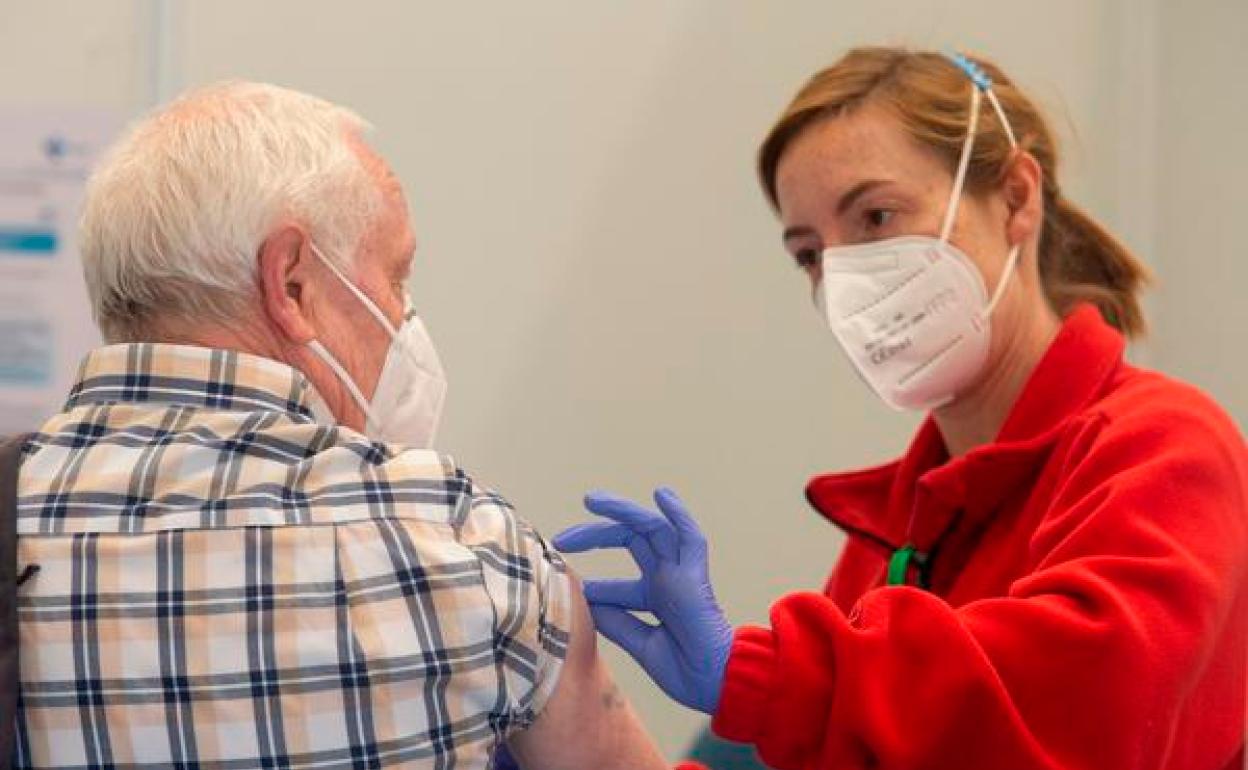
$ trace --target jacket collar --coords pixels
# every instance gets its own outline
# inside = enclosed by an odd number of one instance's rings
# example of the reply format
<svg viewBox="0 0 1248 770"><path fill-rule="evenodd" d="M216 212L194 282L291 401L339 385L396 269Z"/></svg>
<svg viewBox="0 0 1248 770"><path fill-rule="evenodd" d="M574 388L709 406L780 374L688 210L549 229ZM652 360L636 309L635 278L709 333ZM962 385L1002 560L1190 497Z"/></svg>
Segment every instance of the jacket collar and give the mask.
<svg viewBox="0 0 1248 770"><path fill-rule="evenodd" d="M931 549L956 519L964 526L983 522L1038 472L1063 428L1098 398L1122 362L1124 341L1119 333L1103 321L1095 306L1081 305L1068 316L1012 408L996 440L950 460L941 435L930 415L919 430L906 454L897 461L868 470L816 476L806 487L807 498L816 510L843 529L888 552L908 542L922 552Z"/></svg>

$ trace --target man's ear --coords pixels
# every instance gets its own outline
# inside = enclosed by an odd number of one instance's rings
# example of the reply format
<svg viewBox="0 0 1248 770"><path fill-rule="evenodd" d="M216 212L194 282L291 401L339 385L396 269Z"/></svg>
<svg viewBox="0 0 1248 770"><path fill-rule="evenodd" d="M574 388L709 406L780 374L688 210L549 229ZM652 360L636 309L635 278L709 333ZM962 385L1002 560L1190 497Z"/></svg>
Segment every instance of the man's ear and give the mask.
<svg viewBox="0 0 1248 770"><path fill-rule="evenodd" d="M272 324L294 345L303 345L315 339L316 333L309 319L307 300L308 282L312 273L309 256L309 241L306 233L295 225L285 225L277 229L263 241L257 255L258 276L265 314Z"/></svg>
<svg viewBox="0 0 1248 770"><path fill-rule="evenodd" d="M1007 223L1007 237L1011 244L1025 243L1038 233L1043 221L1043 173L1039 163L1028 151L1016 151L1009 163L1002 184L1002 189L1009 216Z"/></svg>

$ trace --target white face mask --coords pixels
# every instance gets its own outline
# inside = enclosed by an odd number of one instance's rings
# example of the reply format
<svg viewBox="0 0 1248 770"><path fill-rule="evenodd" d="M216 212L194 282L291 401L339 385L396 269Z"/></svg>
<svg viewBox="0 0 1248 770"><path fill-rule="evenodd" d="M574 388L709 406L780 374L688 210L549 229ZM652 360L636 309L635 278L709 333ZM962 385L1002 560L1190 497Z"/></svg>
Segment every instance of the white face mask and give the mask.
<svg viewBox="0 0 1248 770"><path fill-rule="evenodd" d="M1020 245L1013 246L993 297L989 300L983 278L969 258L949 242L977 126L982 87L988 94L1013 147L1017 147L1005 115L991 89L977 81L972 90L970 124L939 238L910 236L851 246L828 248L822 252L822 276L814 298L836 338L860 374L880 398L895 409L928 410L948 403L976 379L987 359L991 337L990 317L1017 262Z"/></svg>
<svg viewBox="0 0 1248 770"><path fill-rule="evenodd" d="M423 323L411 310L410 300L405 293L404 319L399 329L395 329L382 311L311 243L311 249L364 305L390 336L391 343L371 401L366 398L338 360L317 340L308 343L309 348L332 369L366 416L365 433L370 439L419 448L430 448L435 437L447 390L447 383L440 359Z"/></svg>

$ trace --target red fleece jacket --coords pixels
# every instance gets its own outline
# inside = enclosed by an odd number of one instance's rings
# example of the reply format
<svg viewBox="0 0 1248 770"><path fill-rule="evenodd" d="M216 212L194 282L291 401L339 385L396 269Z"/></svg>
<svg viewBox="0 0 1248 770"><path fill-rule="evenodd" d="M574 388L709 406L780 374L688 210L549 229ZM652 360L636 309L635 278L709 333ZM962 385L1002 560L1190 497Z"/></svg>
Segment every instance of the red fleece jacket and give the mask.
<svg viewBox="0 0 1248 770"><path fill-rule="evenodd" d="M1204 395L1188 386L1123 363L1123 339L1087 305L1071 315L1032 376L995 442L950 460L930 419L900 461L868 471L814 478L806 491L813 506L850 535L823 593L790 594L773 605L770 628L744 627L736 635L714 730L728 740L754 743L763 759L776 768L1062 768L1066 770L1222 770L1243 762L1248 675L1248 449L1234 422ZM884 586L889 557L907 543L919 552L903 586Z"/></svg>

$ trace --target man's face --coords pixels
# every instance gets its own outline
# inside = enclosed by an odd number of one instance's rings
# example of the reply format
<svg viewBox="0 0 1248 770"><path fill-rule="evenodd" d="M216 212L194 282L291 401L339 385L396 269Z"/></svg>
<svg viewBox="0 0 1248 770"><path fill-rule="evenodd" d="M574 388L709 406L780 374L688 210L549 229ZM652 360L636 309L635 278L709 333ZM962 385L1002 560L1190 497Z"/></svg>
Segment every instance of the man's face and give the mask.
<svg viewBox="0 0 1248 770"><path fill-rule="evenodd" d="M363 234L354 264L344 273L381 311L396 330L402 325L406 282L410 273L416 246L405 199L398 180L380 157L361 142L354 142L364 166L378 182L383 201L381 213ZM354 294L323 265L325 290L321 294L323 300L313 311L321 342L337 357L366 398L372 398L391 343L389 334ZM352 400L344 393L330 394L328 383L317 388L326 397L340 422L354 426L363 424L363 416Z"/></svg>

